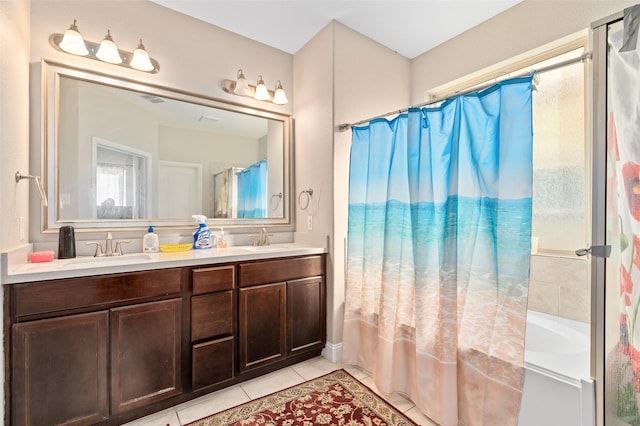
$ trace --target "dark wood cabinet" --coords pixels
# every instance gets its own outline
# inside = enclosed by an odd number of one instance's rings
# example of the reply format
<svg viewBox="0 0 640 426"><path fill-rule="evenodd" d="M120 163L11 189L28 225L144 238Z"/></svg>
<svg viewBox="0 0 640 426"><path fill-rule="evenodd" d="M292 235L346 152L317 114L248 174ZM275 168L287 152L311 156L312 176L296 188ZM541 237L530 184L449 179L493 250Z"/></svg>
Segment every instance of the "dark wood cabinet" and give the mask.
<svg viewBox="0 0 640 426"><path fill-rule="evenodd" d="M325 285L323 276L287 281L287 354L314 349L322 349L325 343L326 329Z"/></svg>
<svg viewBox="0 0 640 426"><path fill-rule="evenodd" d="M181 358L182 340L182 269L160 270L11 285L7 294L11 301L8 314L11 319L11 385L10 389L11 423L15 425L88 425L108 421L112 416L182 392Z"/></svg>
<svg viewBox="0 0 640 426"><path fill-rule="evenodd" d="M89 425L105 419L109 417L107 372L108 366L108 311L77 315L19 323L12 326L12 425Z"/></svg>
<svg viewBox="0 0 640 426"><path fill-rule="evenodd" d="M192 356L192 384L194 391L218 386L235 378L235 331L237 322L236 317L235 286L235 265L226 265L221 267L200 268L193 270L193 297L191 297L191 330Z"/></svg>
<svg viewBox="0 0 640 426"><path fill-rule="evenodd" d="M325 265L323 256L300 257L251 262L239 265L239 339L240 371L253 370L286 359L301 359L307 354L316 355L323 348L326 340L326 326Z"/></svg>
<svg viewBox="0 0 640 426"><path fill-rule="evenodd" d="M240 289L239 296L239 318L240 370L243 371L285 358L286 352L286 283L276 283L274 284L262 285Z"/></svg>
<svg viewBox="0 0 640 426"><path fill-rule="evenodd" d="M5 330L10 333L5 360L7 409L5 423L17 426L60 425L117 425L205 394L318 355L325 344L325 255L312 255L201 266L190 266L5 285Z"/></svg>
<svg viewBox="0 0 640 426"><path fill-rule="evenodd" d="M224 338L194 345L192 355L192 380L194 389L201 389L233 379L234 375L234 337Z"/></svg>
<svg viewBox="0 0 640 426"><path fill-rule="evenodd" d="M111 409L114 414L121 413L182 393L181 366L181 299L173 299L112 309L110 318L111 352Z"/></svg>

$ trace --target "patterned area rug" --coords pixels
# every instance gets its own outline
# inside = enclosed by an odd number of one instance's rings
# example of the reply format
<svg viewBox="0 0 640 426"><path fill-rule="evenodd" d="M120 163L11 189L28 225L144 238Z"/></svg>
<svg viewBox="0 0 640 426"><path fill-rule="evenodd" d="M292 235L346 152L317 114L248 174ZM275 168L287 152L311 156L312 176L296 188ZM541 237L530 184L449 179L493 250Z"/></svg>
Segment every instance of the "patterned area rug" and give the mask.
<svg viewBox="0 0 640 426"><path fill-rule="evenodd" d="M338 370L326 375L221 412L192 423L186 426L213 426L223 425L246 426L258 425L263 426L311 426L315 425L374 426L418 426L398 411L372 391L343 370Z"/></svg>

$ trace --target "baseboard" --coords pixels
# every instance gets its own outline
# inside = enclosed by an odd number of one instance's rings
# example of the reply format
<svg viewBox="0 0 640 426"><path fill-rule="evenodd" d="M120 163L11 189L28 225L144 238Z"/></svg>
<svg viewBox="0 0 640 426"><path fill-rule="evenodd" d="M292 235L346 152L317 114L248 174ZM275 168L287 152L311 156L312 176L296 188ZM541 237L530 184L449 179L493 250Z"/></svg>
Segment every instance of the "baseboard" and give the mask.
<svg viewBox="0 0 640 426"><path fill-rule="evenodd" d="M335 343L326 342L324 349L322 351L321 355L331 362L336 363L341 362L342 356L342 346L343 346L342 342L333 344Z"/></svg>

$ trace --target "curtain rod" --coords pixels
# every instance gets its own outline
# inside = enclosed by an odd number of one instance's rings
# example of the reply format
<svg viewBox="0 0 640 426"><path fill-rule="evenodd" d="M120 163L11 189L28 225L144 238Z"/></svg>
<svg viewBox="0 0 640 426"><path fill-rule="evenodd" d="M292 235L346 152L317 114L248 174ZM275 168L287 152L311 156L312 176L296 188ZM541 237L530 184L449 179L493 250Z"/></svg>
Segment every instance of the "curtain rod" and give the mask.
<svg viewBox="0 0 640 426"><path fill-rule="evenodd" d="M345 123L338 126L339 131L343 132L354 126L364 124L378 118L383 118L392 115L401 114L406 112L411 108L418 108L445 101L458 96L480 91L497 83L495 81L490 83L486 83L472 88L464 89L442 98L433 99L429 101L414 105L408 108L393 111L353 123ZM577 57L567 60L543 67L539 69L517 75L513 78L525 77L550 71L580 62L585 62L593 57L590 52L586 52Z"/></svg>

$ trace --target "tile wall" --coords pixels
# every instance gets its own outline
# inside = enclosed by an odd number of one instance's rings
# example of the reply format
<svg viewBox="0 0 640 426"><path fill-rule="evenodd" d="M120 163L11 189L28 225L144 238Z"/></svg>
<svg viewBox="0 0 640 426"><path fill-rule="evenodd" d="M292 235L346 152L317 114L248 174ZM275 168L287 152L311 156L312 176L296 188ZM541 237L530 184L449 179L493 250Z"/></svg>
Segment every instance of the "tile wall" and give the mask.
<svg viewBox="0 0 640 426"><path fill-rule="evenodd" d="M553 256L541 254L531 255L531 264L528 309L583 322L590 322L590 314L591 288L589 276L589 264L586 258Z"/></svg>

